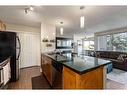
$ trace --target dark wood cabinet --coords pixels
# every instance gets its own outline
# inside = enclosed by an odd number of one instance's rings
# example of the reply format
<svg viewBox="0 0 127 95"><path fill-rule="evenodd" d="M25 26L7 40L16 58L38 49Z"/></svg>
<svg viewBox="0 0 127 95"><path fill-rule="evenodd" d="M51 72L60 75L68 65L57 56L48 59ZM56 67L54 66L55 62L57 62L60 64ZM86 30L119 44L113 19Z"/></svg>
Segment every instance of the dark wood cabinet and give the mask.
<svg viewBox="0 0 127 95"><path fill-rule="evenodd" d="M52 60L49 58L43 55L42 56L42 62L41 63L42 71L46 78L52 87Z"/></svg>
<svg viewBox="0 0 127 95"><path fill-rule="evenodd" d="M42 55L42 60L41 65L42 71L48 81L51 87L52 85L52 88L57 89L62 89L62 72L57 69L59 68L56 68L56 64L57 66L58 64L50 58L45 55Z"/></svg>

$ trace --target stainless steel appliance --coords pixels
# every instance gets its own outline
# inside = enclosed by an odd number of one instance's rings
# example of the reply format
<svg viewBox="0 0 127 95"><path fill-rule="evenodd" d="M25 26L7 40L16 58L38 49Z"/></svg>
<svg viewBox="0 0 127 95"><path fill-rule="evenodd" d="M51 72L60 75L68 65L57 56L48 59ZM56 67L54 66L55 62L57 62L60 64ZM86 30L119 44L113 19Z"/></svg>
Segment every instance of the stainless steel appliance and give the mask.
<svg viewBox="0 0 127 95"><path fill-rule="evenodd" d="M0 57L3 58L10 56L11 56L10 64L11 68L11 81L16 81L19 77L19 59L21 48L20 40L19 39L16 33L14 32L0 31Z"/></svg>
<svg viewBox="0 0 127 95"><path fill-rule="evenodd" d="M55 62L53 62L52 66L53 66L52 70L53 69L52 81L53 79L53 86L52 84L53 89L62 89L62 71L63 67L62 64Z"/></svg>

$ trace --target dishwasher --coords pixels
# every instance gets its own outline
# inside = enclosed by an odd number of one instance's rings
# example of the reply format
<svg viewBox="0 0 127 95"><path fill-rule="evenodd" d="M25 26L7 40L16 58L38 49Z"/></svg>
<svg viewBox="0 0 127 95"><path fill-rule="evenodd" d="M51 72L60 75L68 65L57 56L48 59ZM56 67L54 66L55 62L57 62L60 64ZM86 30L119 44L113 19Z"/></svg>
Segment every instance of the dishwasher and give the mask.
<svg viewBox="0 0 127 95"><path fill-rule="evenodd" d="M52 71L53 69L52 76L52 88L55 89L62 89L63 85L62 84L63 82L62 81L63 77L62 79L62 73L63 67L62 63L59 63L54 61L52 64Z"/></svg>

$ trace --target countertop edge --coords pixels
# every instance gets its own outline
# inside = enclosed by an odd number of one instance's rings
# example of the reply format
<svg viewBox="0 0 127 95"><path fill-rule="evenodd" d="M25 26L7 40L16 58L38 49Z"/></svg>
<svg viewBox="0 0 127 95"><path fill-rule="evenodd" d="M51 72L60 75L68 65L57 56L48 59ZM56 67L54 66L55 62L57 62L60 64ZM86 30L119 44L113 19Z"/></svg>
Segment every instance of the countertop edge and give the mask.
<svg viewBox="0 0 127 95"><path fill-rule="evenodd" d="M84 74L90 71L92 71L102 66L105 66L112 63L110 62L107 63L96 67L95 67L87 69L87 70L82 71L78 71L72 68L71 67L64 64L62 65L68 68L81 75L82 74Z"/></svg>

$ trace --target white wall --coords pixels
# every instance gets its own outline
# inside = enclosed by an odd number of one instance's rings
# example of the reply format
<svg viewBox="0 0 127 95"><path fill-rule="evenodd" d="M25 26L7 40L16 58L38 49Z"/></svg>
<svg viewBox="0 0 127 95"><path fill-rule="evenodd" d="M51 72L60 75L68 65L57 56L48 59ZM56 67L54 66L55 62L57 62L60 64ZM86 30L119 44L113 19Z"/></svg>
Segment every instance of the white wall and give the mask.
<svg viewBox="0 0 127 95"><path fill-rule="evenodd" d="M76 41L77 43L77 41L82 39L86 36L82 35L80 35L74 34L74 38L73 38L75 43Z"/></svg>
<svg viewBox="0 0 127 95"><path fill-rule="evenodd" d="M49 40L50 40L54 39L55 41L56 33L56 27L53 25L51 25L45 22L42 22L41 25L41 52L43 53L47 52L51 52L55 50L55 43L49 42L42 42L43 39L46 38ZM46 44L52 44L52 46L51 47L47 47Z"/></svg>
<svg viewBox="0 0 127 95"><path fill-rule="evenodd" d="M74 34L74 32L70 31L66 31L66 29L64 29L63 34L62 36L60 33L60 29L58 28L56 28L56 36L59 37L72 38L73 38Z"/></svg>
<svg viewBox="0 0 127 95"><path fill-rule="evenodd" d="M41 28L39 27L32 27L21 25L14 24L6 23L6 30L8 31L21 32L26 32L39 33L41 32Z"/></svg>

